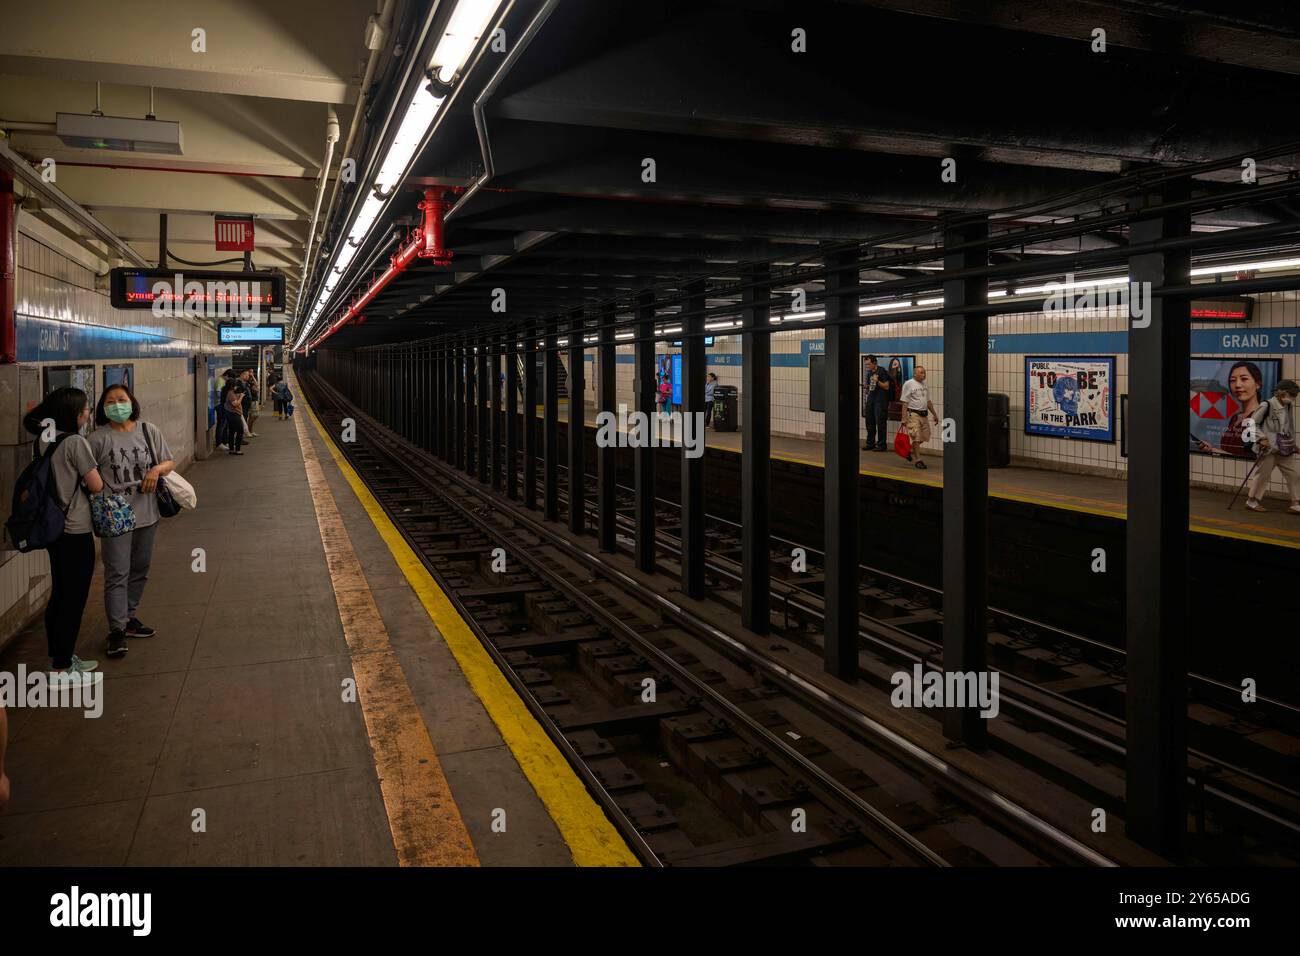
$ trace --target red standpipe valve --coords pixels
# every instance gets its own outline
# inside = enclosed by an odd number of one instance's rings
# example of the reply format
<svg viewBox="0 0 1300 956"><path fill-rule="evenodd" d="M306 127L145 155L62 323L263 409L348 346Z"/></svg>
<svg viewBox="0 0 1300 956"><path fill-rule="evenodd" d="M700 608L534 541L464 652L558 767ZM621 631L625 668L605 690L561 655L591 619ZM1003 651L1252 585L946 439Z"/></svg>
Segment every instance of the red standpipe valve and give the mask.
<svg viewBox="0 0 1300 956"><path fill-rule="evenodd" d="M445 248L443 231L444 225L443 218L451 203L443 198L441 190L429 188L424 191L424 199L418 206L424 212L423 229L423 244L416 255L421 258L432 259L436 265L449 266L455 253Z"/></svg>

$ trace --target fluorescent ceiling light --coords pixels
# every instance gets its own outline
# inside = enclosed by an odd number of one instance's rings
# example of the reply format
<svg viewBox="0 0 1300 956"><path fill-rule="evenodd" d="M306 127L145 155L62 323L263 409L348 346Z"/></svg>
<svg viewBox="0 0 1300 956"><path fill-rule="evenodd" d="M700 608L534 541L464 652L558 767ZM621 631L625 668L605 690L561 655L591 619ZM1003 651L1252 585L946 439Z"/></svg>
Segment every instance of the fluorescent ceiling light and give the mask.
<svg viewBox="0 0 1300 956"><path fill-rule="evenodd" d="M421 83L409 106L382 166L375 180L375 185L386 193L396 185L430 126L444 100L432 94L425 83Z"/></svg>
<svg viewBox="0 0 1300 956"><path fill-rule="evenodd" d="M1052 293L1075 289L1084 289L1099 286L1122 284L1128 284L1128 275L1123 276L1081 280L1070 282L1054 282L1039 286L1016 288L1014 295L1039 294Z"/></svg>
<svg viewBox="0 0 1300 956"><path fill-rule="evenodd" d="M1219 274L1241 271L1300 267L1300 259L1290 258L1241 263L1195 268L1190 271L1192 276Z"/></svg>
<svg viewBox="0 0 1300 956"><path fill-rule="evenodd" d="M438 79L443 83L450 83L470 55L499 5L499 0L461 0L450 17L431 59L430 66L436 69Z"/></svg>

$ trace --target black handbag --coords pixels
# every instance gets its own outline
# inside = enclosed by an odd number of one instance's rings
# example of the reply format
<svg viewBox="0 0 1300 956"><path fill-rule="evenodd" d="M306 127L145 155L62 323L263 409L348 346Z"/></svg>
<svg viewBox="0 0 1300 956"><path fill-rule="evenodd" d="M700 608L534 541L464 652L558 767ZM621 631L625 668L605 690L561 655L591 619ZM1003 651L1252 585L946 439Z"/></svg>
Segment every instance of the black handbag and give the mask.
<svg viewBox="0 0 1300 956"><path fill-rule="evenodd" d="M161 477L157 481L156 493L158 509L160 516L165 518L177 515L182 509L181 505L175 500L170 491L166 486L165 478ZM154 451L150 429L154 427L146 423L140 423L144 430L152 466L158 465L156 455Z"/></svg>

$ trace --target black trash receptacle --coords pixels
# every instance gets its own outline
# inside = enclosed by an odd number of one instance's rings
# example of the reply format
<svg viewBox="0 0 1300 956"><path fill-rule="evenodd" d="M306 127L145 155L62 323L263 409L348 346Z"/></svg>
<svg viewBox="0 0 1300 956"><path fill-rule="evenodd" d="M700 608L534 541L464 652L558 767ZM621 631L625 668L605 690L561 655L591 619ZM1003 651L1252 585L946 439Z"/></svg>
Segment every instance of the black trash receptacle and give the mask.
<svg viewBox="0 0 1300 956"><path fill-rule="evenodd" d="M733 432L737 430L738 408L738 388L731 386L718 384L714 386L713 427L716 431L724 431Z"/></svg>
<svg viewBox="0 0 1300 956"><path fill-rule="evenodd" d="M990 468L1001 468L1008 467L1010 463L1010 399L1008 395L1000 393L989 393L988 398L988 418L987 429L988 451L988 464Z"/></svg>

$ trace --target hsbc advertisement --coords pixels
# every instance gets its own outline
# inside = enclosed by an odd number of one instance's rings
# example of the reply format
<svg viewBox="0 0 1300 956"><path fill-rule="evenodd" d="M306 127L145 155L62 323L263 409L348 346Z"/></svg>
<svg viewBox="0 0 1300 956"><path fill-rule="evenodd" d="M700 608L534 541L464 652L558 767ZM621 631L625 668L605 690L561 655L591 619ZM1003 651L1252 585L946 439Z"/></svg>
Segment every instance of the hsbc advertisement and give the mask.
<svg viewBox="0 0 1300 956"><path fill-rule="evenodd" d="M1247 417L1272 395L1281 373L1281 360L1276 358L1223 359L1215 358L1192 358L1190 367L1189 430L1190 451L1201 453L1253 459L1253 455L1241 440L1242 424Z"/></svg>
<svg viewBox="0 0 1300 956"><path fill-rule="evenodd" d="M1115 361L1114 356L1080 357L1050 357L1026 356L1025 433L1030 434L1108 442L1114 441L1114 383Z"/></svg>

